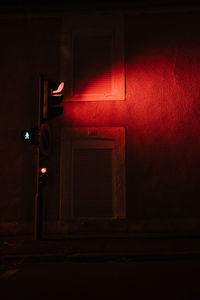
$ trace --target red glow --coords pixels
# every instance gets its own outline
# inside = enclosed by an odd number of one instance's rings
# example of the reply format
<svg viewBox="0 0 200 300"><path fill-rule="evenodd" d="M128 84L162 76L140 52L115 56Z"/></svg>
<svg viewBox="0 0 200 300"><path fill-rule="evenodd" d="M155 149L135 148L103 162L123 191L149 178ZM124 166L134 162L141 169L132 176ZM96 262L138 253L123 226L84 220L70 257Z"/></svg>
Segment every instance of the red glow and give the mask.
<svg viewBox="0 0 200 300"><path fill-rule="evenodd" d="M47 172L47 168L46 167L42 167L40 170L42 174L48 173Z"/></svg>
<svg viewBox="0 0 200 300"><path fill-rule="evenodd" d="M102 69L95 73L88 70L89 75L78 79L76 90L78 95L76 100L82 100L72 103L67 103L63 116L63 120L67 126L79 127L86 126L90 127L95 126L123 126L127 128L128 138L128 147L133 147L135 157L138 155L148 160L151 155L156 162L162 154L165 160L174 158L179 149L183 154L183 148L185 148L185 156L192 161L193 152L196 146L192 148L191 145L199 145L200 148L200 142L198 137L199 129L199 108L198 104L199 94L199 87L198 83L200 77L198 68L199 52L191 44L187 44L183 41L181 52L172 39L172 45L165 44L165 41L152 41L151 36L146 40L140 39L141 33L138 37L139 48L137 48L131 37L126 57L126 97L125 101L108 101L106 97L100 99L106 85L109 72L109 66L102 65ZM112 71L118 77L122 76L118 61L115 61L112 66ZM96 89L98 92L98 100L95 94ZM182 166L180 163L180 171Z"/></svg>

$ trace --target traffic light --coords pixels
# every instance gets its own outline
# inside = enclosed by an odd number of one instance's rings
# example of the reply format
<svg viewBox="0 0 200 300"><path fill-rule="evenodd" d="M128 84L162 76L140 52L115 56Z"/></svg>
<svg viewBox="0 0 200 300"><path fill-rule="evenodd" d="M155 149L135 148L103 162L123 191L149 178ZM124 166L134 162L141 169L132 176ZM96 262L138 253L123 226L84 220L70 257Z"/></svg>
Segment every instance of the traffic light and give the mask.
<svg viewBox="0 0 200 300"><path fill-rule="evenodd" d="M35 210L34 233L34 239L42 239L43 223L43 202L46 197L45 194L48 172L48 156L50 152L51 146L51 131L49 125L45 122L47 121L61 115L63 109L60 105L63 99L64 95L64 82L55 82L45 79L43 75L39 77L38 110L37 127L35 128L26 129L21 131L21 137L25 143L37 145L37 185L35 199Z"/></svg>
<svg viewBox="0 0 200 300"><path fill-rule="evenodd" d="M41 94L40 121L42 123L53 118L61 115L63 111L63 107L59 106L61 103L63 99L64 95L64 82L47 80L43 78L45 77L41 77Z"/></svg>
<svg viewBox="0 0 200 300"><path fill-rule="evenodd" d="M47 176L47 167L42 165L39 170L39 184L44 185L46 184Z"/></svg>
<svg viewBox="0 0 200 300"><path fill-rule="evenodd" d="M24 141L25 142L29 144L39 145L37 144L39 144L39 132L38 128L29 128L31 129L23 130L21 132L21 136Z"/></svg>

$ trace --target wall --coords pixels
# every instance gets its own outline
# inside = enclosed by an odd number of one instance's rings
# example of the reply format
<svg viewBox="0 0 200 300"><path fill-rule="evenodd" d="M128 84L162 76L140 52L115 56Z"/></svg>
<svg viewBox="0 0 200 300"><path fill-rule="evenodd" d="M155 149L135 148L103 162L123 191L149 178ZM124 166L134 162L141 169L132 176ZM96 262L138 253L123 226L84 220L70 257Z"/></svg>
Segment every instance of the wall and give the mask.
<svg viewBox="0 0 200 300"><path fill-rule="evenodd" d="M127 78L127 105L128 109L127 122L127 135L128 145L127 154L129 175L127 179L128 183L129 207L130 216L146 218L158 217L175 218L199 218L200 206L198 199L199 191L199 151L200 147L199 130L200 123L199 114L199 61L200 57L199 52L200 44L198 38L200 27L197 14L189 14L156 15L140 16L127 19ZM133 182L137 189L131 189Z"/></svg>
<svg viewBox="0 0 200 300"><path fill-rule="evenodd" d="M199 65L200 47L199 36L200 30L199 13L125 14L125 52L126 74L126 101L65 103L63 116L58 120L50 121L54 142L49 160L49 185L47 189L48 201L45 206L45 218L49 221L58 220L59 180L59 163L60 127L122 126L126 128L127 150L126 148L127 218L130 230L154 231L163 230L199 230L200 204L199 200L200 190L199 185L200 161L199 157L200 143L199 134L200 130L199 107ZM36 148L22 143L19 130L35 126L37 117L37 108L38 74L43 73L52 78L59 76L59 45L60 17L26 17L2 19L0 29L3 42L1 48L1 80L2 84L1 93L1 162L1 232L31 232L33 227L35 180L35 168Z"/></svg>

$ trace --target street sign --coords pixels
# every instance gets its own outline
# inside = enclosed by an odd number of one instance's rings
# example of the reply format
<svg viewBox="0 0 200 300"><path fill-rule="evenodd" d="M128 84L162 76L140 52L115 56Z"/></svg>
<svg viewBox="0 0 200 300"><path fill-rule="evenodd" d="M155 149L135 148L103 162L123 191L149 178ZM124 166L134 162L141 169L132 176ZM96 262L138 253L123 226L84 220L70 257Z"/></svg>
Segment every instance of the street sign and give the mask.
<svg viewBox="0 0 200 300"><path fill-rule="evenodd" d="M49 125L45 123L43 123L40 128L40 132L39 145L40 151L43 153L41 154L47 155L49 154L51 146L51 134Z"/></svg>

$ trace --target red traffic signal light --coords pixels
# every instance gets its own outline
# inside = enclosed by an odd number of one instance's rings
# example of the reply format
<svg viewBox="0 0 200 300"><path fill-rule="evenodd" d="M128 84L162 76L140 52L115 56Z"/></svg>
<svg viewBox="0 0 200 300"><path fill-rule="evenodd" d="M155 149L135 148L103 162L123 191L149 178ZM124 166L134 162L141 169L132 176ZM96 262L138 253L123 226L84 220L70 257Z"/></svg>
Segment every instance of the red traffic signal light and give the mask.
<svg viewBox="0 0 200 300"><path fill-rule="evenodd" d="M63 111L63 107L57 106L62 102L64 95L64 82L57 81L57 82L52 81L45 79L42 76L41 81L41 107L40 111L41 111L40 117L40 121L43 122L44 120L51 119L57 116L61 115L62 111Z"/></svg>
<svg viewBox="0 0 200 300"><path fill-rule="evenodd" d="M51 96L54 97L62 97L63 95L64 86L64 82L60 82L56 90L53 90L52 88L51 92Z"/></svg>

